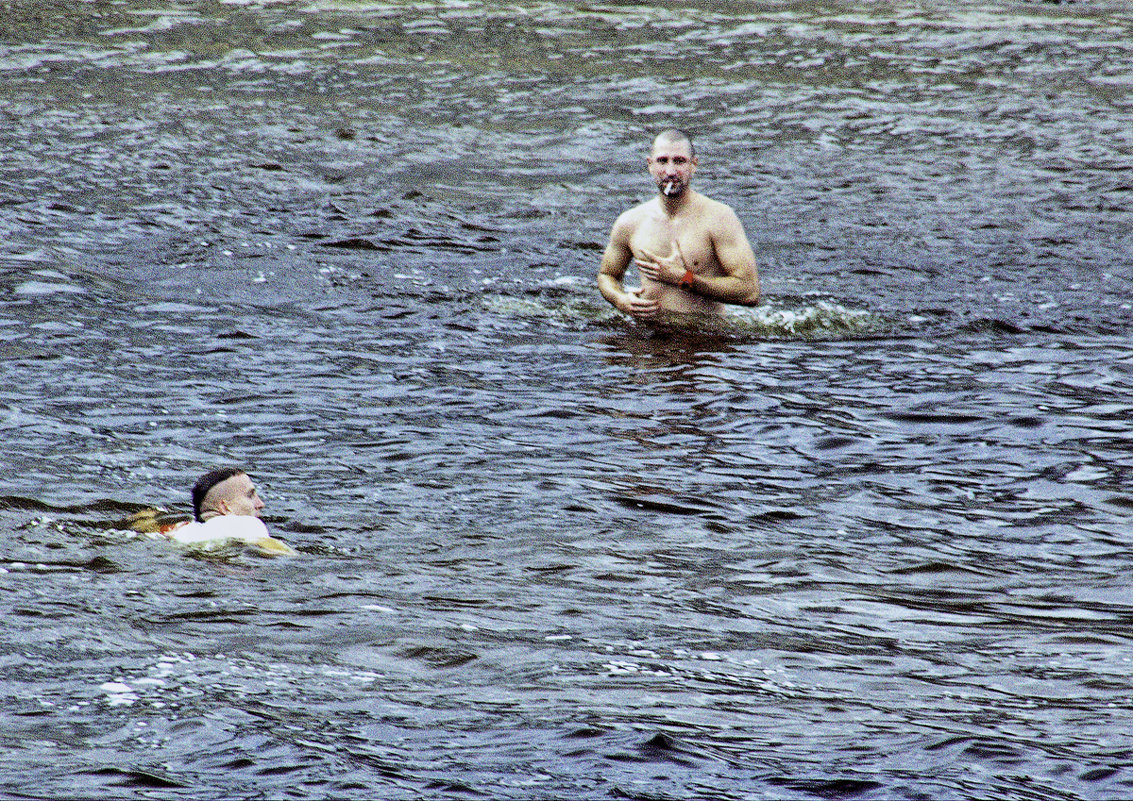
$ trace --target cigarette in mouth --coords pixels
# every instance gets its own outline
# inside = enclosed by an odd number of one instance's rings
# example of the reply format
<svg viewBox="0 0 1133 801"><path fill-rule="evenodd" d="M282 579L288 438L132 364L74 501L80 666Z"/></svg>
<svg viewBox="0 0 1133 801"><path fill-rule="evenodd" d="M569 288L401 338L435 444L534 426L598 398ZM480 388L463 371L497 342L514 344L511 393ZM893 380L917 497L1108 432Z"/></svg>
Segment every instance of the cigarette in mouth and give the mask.
<svg viewBox="0 0 1133 801"><path fill-rule="evenodd" d="M673 181L667 181L663 188L664 195L671 195L675 182Z"/></svg>

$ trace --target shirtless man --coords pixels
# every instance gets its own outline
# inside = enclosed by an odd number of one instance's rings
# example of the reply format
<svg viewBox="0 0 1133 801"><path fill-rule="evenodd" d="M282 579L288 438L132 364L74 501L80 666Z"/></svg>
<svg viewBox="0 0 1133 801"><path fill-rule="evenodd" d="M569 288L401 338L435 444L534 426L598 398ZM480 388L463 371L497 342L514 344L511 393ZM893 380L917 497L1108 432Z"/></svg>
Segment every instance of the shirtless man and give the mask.
<svg viewBox="0 0 1133 801"><path fill-rule="evenodd" d="M658 196L621 214L614 225L598 276L598 286L603 296L618 310L644 321L655 319L667 312L690 314L722 314L725 303L751 305L759 303L760 291L754 255L742 225L732 209L693 190L689 185L698 163L690 138L685 134L671 128L655 138L648 160L648 170L659 190ZM622 280L631 261L637 266L643 282L639 290L626 290Z"/></svg>

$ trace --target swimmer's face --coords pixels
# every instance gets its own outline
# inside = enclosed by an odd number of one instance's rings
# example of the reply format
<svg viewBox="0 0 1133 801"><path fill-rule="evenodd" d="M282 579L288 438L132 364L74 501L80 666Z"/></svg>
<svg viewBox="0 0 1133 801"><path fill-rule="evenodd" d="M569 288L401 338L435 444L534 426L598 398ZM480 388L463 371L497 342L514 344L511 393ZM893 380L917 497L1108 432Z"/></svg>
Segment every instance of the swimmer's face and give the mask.
<svg viewBox="0 0 1133 801"><path fill-rule="evenodd" d="M260 498L256 487L248 475L242 473L233 476L215 485L206 496L203 508L213 510L222 515L239 515L259 517L265 504Z"/></svg>
<svg viewBox="0 0 1133 801"><path fill-rule="evenodd" d="M648 162L648 169L660 192L667 197L679 197L687 190L697 165L697 158L692 154L690 142L684 141L676 141L659 137L654 143Z"/></svg>

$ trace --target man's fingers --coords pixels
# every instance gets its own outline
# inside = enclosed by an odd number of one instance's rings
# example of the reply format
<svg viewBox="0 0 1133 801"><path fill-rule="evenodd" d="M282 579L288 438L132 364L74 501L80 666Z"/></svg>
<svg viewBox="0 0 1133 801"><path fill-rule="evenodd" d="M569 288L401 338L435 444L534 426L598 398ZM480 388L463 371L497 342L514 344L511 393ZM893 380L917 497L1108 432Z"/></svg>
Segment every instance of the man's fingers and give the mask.
<svg viewBox="0 0 1133 801"><path fill-rule="evenodd" d="M642 299L639 294L632 293L626 310L631 316L638 317L650 317L655 315L659 309L659 303L655 300Z"/></svg>
<svg viewBox="0 0 1133 801"><path fill-rule="evenodd" d="M645 261L640 259L635 262L644 274L652 278L656 278L659 274L660 266L654 262Z"/></svg>

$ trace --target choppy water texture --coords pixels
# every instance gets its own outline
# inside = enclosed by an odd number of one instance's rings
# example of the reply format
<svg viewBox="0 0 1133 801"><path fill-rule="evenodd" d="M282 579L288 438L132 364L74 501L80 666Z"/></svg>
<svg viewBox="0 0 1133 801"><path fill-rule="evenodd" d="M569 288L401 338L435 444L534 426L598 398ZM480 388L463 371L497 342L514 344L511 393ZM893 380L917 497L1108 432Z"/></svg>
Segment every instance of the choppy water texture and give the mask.
<svg viewBox="0 0 1133 801"><path fill-rule="evenodd" d="M0 484L0 794L10 797L142 798L1121 798L1133 795L1131 393L1133 17L1121 2L493 2L15 2L0 5L0 400L5 465ZM697 136L702 190L735 206L757 250L767 300L713 331L649 330L619 318L596 293L597 259L616 213L650 194L643 151L653 131L676 122ZM187 552L122 529L115 522L151 503L184 512L194 476L215 462L245 464L261 484L271 529L301 553L278 561L237 550Z"/></svg>

